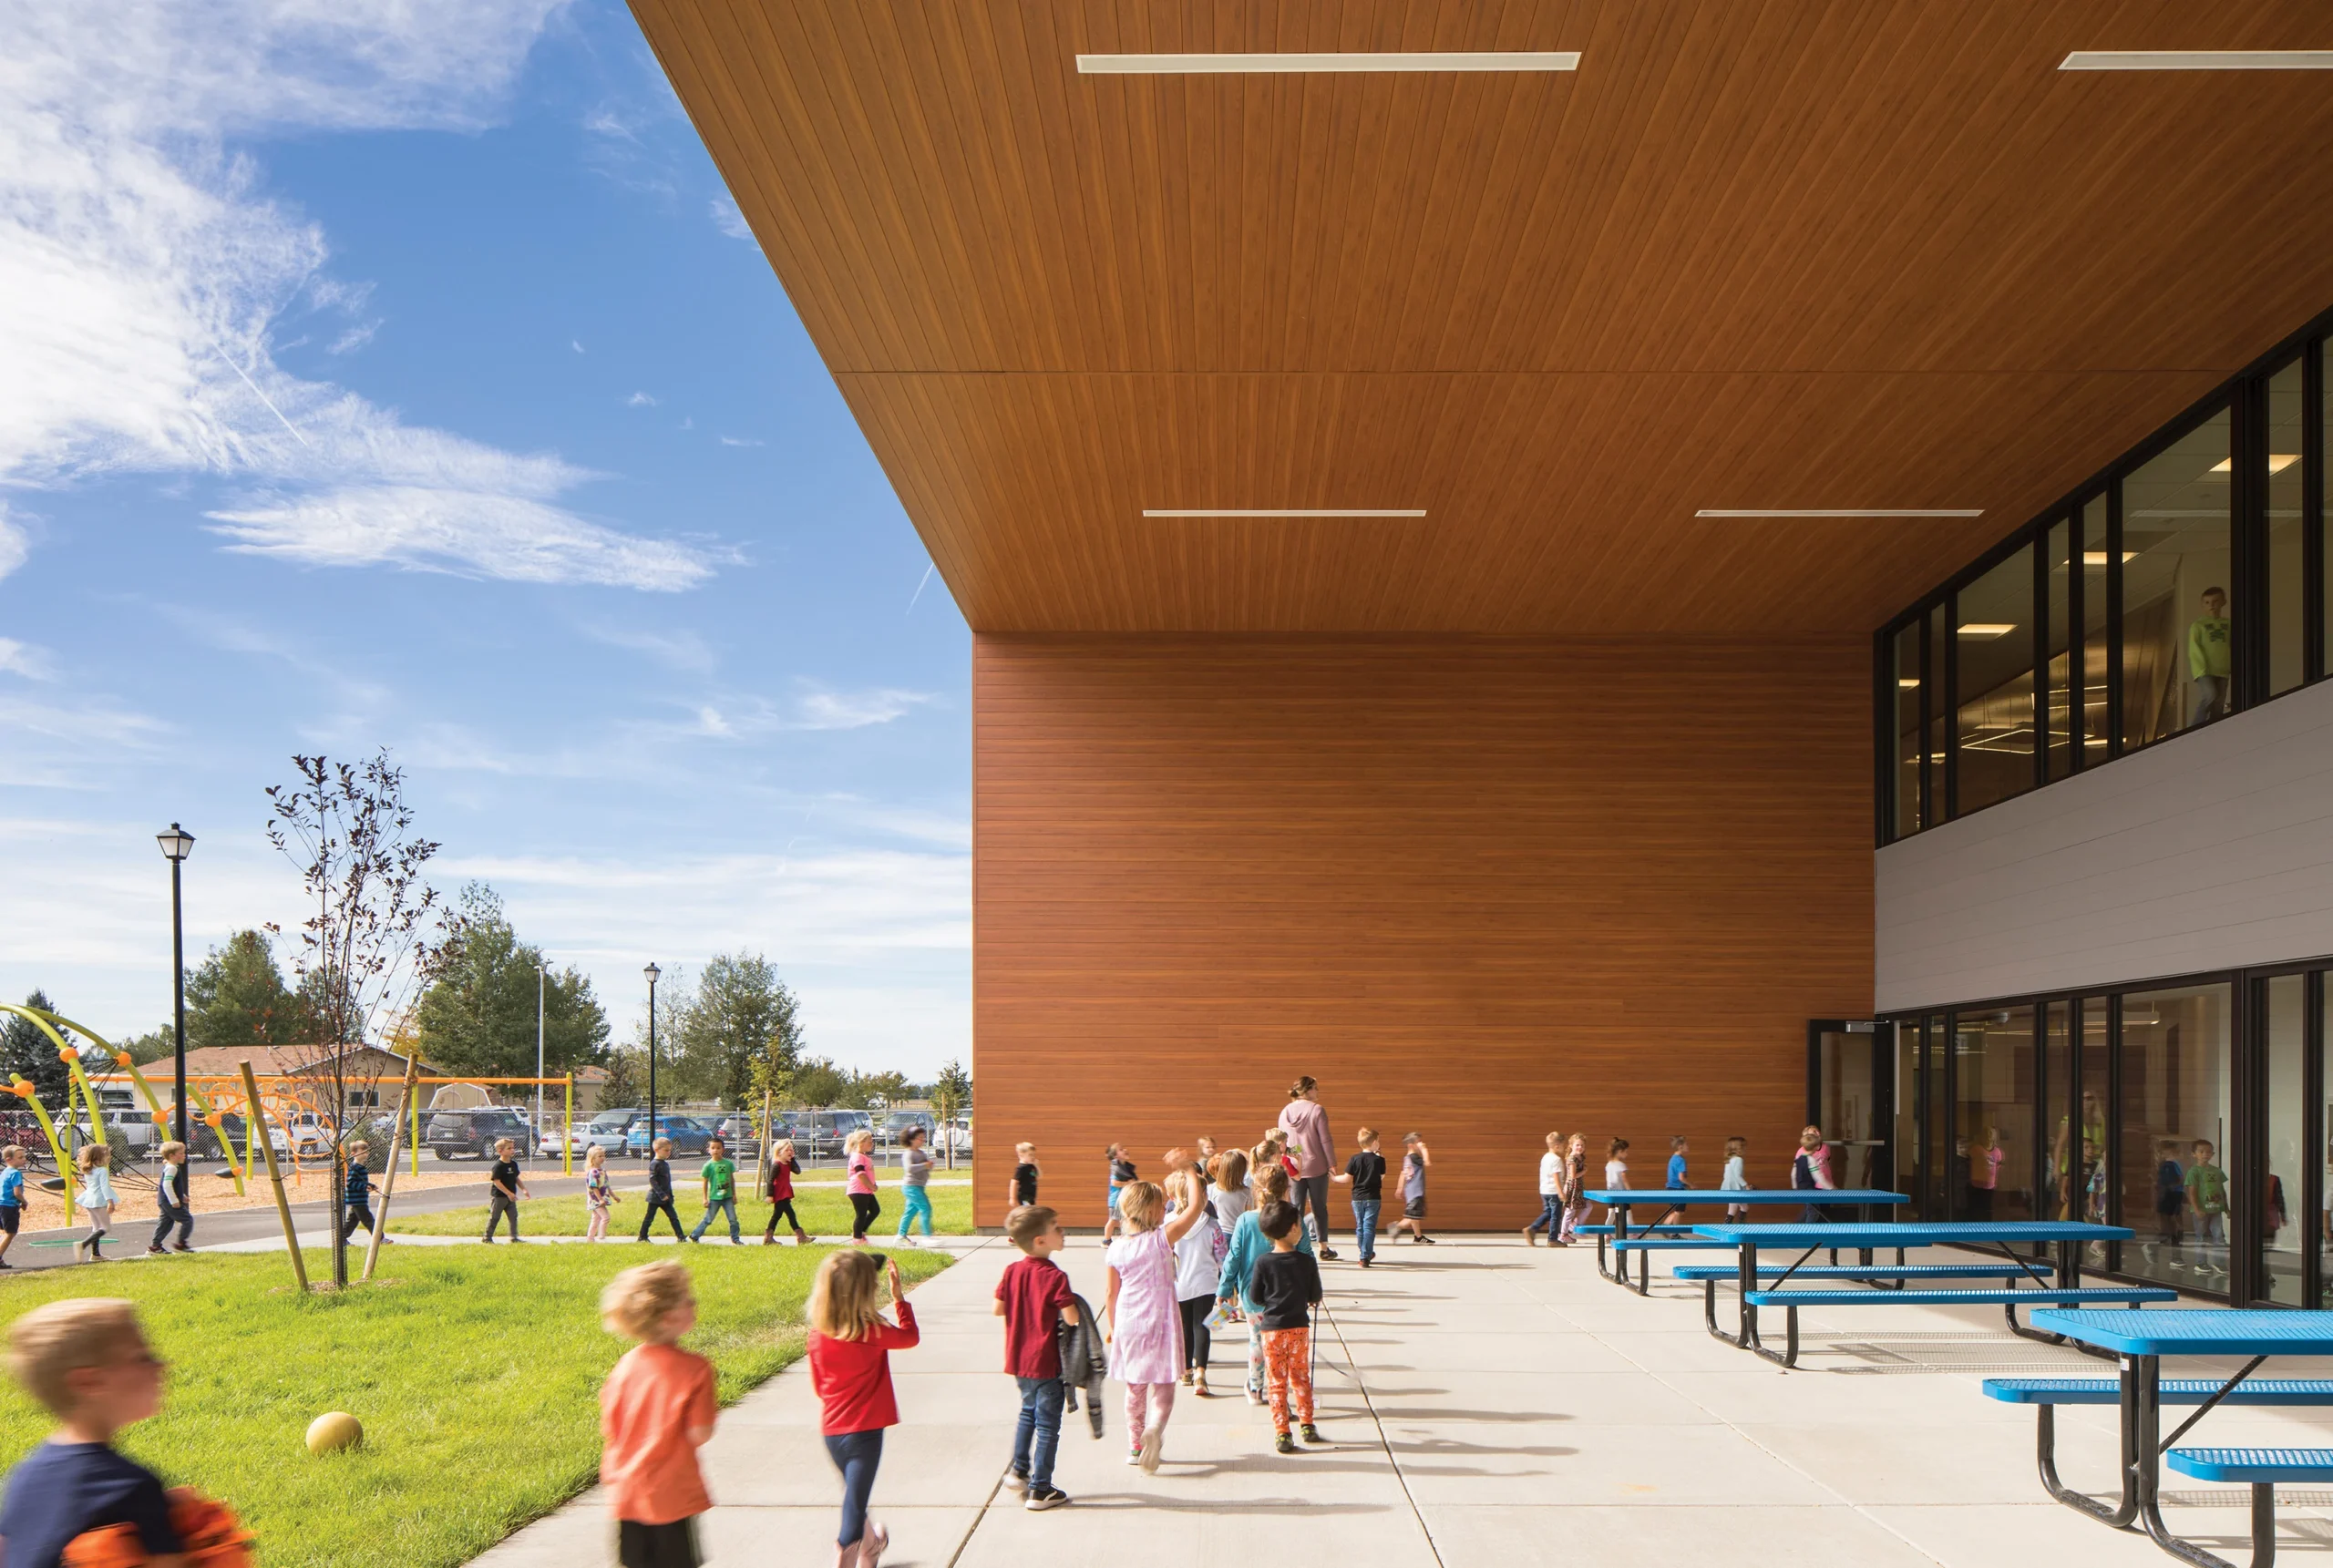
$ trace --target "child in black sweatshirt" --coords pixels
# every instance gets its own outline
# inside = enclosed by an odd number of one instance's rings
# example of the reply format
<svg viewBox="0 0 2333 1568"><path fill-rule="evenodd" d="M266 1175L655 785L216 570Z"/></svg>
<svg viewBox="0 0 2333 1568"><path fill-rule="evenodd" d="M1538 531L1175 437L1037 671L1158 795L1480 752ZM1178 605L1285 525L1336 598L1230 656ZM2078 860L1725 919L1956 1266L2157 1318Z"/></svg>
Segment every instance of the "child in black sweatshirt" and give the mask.
<svg viewBox="0 0 2333 1568"><path fill-rule="evenodd" d="M1325 1442L1314 1425L1310 1310L1323 1296L1316 1260L1297 1250L1299 1211L1286 1203L1271 1203L1259 1213L1257 1224L1274 1249L1253 1266L1247 1291L1256 1308L1251 1319L1262 1335L1269 1400L1276 1433L1276 1450L1286 1455L1300 1451L1290 1433L1290 1406L1292 1397L1304 1443L1317 1445Z"/></svg>

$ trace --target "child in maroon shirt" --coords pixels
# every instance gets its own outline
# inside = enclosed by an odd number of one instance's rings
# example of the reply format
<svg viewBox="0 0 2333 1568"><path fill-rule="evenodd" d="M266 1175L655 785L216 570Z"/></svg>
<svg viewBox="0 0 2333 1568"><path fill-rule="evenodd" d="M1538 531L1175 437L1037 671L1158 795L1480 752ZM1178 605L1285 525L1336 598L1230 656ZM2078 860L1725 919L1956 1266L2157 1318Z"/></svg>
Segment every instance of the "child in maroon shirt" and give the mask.
<svg viewBox="0 0 2333 1568"><path fill-rule="evenodd" d="M780 1218L784 1217L791 1226L797 1246L817 1239L805 1233L794 1205L795 1193L792 1177L801 1170L794 1143L790 1139L776 1143L774 1153L767 1192L772 1209L765 1235L764 1245L775 1245L775 1233Z"/></svg>
<svg viewBox="0 0 2333 1568"><path fill-rule="evenodd" d="M1005 1318L1005 1369L1016 1378L1021 1395L1021 1409L1011 1462L1004 1483L1009 1490L1026 1491L1025 1510L1046 1511L1069 1501L1068 1496L1053 1485L1053 1469L1065 1400L1056 1327L1063 1319L1074 1323L1078 1318L1067 1276L1050 1257L1065 1241L1053 1209L1023 1205L1008 1216L1007 1234L1024 1255L1005 1269L996 1290L995 1315Z"/></svg>

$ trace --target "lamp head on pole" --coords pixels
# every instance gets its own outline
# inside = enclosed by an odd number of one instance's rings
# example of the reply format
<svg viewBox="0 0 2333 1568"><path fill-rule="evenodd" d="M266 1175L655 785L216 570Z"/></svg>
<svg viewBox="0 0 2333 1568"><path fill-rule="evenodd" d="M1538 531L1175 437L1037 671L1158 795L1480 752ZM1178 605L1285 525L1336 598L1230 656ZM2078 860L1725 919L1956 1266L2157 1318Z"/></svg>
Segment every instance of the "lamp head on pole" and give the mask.
<svg viewBox="0 0 2333 1568"><path fill-rule="evenodd" d="M178 823L173 822L169 830L156 835L159 845L168 859L175 863L183 861L189 857L195 840L193 835L183 830Z"/></svg>
<svg viewBox="0 0 2333 1568"><path fill-rule="evenodd" d="M661 969L655 963L652 962L644 968L643 972L652 991L661 975Z"/></svg>

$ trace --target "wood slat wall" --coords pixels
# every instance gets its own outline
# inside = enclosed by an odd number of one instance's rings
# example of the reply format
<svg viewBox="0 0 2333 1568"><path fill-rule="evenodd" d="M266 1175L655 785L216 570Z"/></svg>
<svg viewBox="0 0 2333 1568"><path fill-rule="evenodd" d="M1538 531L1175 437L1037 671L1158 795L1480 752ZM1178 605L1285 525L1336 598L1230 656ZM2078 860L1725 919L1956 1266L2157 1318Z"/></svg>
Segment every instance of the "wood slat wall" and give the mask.
<svg viewBox="0 0 2333 1568"><path fill-rule="evenodd" d="M1861 640L1134 639L975 636L975 1067L981 1099L977 1213L999 1225L1015 1140L1039 1143L1046 1199L1076 1225L1101 1221L1104 1145L1127 1141L1148 1176L1164 1149L1201 1134L1249 1143L1275 1119L1294 1073L1319 1077L1341 1146L1361 1122L1431 1139L1434 1217L1453 1229L1519 1225L1531 1214L1541 1137L1558 1128L1634 1141L1639 1183L1657 1183L1671 1132L1693 1139L1694 1174L1714 1183L1727 1133L1752 1138L1752 1173L1780 1182L1804 1108L1806 1020L1867 1013L1872 980L1868 643Z"/></svg>
<svg viewBox="0 0 2333 1568"><path fill-rule="evenodd" d="M2333 204L2307 199L2333 149L2333 100L2317 72L2061 73L2069 49L2322 47L2325 0L633 0L644 31L973 628L989 630L1866 630L2333 301ZM1079 52L1578 49L1577 75L1079 76ZM1143 519L1145 507L1428 507L1424 526L1232 527ZM1983 507L1975 522L1708 525L1695 510L1740 507Z"/></svg>

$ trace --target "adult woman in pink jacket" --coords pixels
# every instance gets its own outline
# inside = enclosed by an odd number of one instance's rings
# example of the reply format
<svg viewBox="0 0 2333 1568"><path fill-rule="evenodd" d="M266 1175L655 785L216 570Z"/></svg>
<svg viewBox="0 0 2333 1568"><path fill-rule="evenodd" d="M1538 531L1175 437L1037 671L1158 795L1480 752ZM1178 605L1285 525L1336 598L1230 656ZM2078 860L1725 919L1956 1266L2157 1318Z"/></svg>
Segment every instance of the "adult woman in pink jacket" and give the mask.
<svg viewBox="0 0 2333 1568"><path fill-rule="evenodd" d="M1331 1235L1327 1204L1329 1178L1336 1164L1334 1145L1325 1110L1317 1102L1317 1082L1310 1074L1299 1077L1289 1091L1290 1100L1280 1116L1278 1126L1289 1134L1291 1156L1297 1163L1290 1198L1301 1215L1309 1202L1318 1228L1321 1257L1332 1260L1339 1255L1327 1245Z"/></svg>

